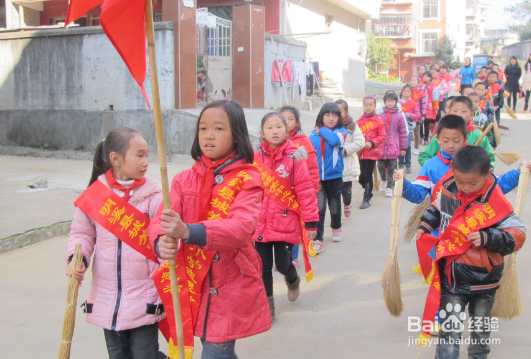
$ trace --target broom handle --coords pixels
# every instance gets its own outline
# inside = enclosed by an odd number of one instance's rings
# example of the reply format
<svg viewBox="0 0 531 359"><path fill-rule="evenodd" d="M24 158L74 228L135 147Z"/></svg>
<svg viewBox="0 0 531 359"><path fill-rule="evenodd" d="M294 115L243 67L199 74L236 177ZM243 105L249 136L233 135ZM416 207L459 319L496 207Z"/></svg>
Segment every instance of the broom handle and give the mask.
<svg viewBox="0 0 531 359"><path fill-rule="evenodd" d="M501 136L499 132L499 130L498 123L496 118L495 117L493 122L494 124L494 131L495 139L498 146L501 142ZM489 87L488 91L493 102L493 97L491 88ZM505 100L504 101L505 103Z"/></svg>
<svg viewBox="0 0 531 359"><path fill-rule="evenodd" d="M146 0L145 7L146 28L148 47L149 64L153 102L154 118L161 177L163 199L164 209L171 209L170 201L166 159L166 152L162 121L160 99L156 59L152 4L151 0ZM183 331L178 284L176 270L175 258L169 260L169 265L172 293L172 297L177 335L177 341L179 358L184 359L185 357Z"/></svg>
<svg viewBox="0 0 531 359"><path fill-rule="evenodd" d="M478 139L475 144L475 146L478 146L486 135L488 134L494 125L494 123L490 123L484 130L480 137Z"/></svg>
<svg viewBox="0 0 531 359"><path fill-rule="evenodd" d="M530 160L525 159L523 162L521 170L520 168L519 185L517 191L517 197L514 210L517 215L521 218L523 214L528 186L529 172L527 166Z"/></svg>

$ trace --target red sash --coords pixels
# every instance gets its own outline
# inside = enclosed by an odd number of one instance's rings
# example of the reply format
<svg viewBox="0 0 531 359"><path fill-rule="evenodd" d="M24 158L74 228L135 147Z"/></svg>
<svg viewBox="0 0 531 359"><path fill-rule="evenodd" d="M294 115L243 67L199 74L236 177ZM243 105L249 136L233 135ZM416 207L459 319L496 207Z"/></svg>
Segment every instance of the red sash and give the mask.
<svg viewBox="0 0 531 359"><path fill-rule="evenodd" d="M405 114L405 112L409 112L411 110L416 106L418 106L418 104L413 100L411 99L402 104L402 110Z"/></svg>
<svg viewBox="0 0 531 359"><path fill-rule="evenodd" d="M434 81L434 86L436 87L441 83L442 79L439 77L437 77Z"/></svg>
<svg viewBox="0 0 531 359"><path fill-rule="evenodd" d="M487 99L481 99L480 102L480 107L482 111L483 111L487 102Z"/></svg>
<svg viewBox="0 0 531 359"><path fill-rule="evenodd" d="M357 122L358 124L362 133L364 134L377 128L384 125L384 124L380 117L375 115L376 116L374 116L370 118L365 118L363 115Z"/></svg>
<svg viewBox="0 0 531 359"><path fill-rule="evenodd" d="M79 198L74 202L75 206L79 208L97 223L99 224L129 246L148 258L159 264L158 260L149 243L147 229L149 226L149 218L132 205L116 194L102 182L97 179L91 186L87 188Z"/></svg>
<svg viewBox="0 0 531 359"><path fill-rule="evenodd" d="M277 204L285 208L298 214L300 219L303 249L303 255L307 283L313 279L313 271L310 264L308 254L315 257L317 253L313 249L306 232L305 225L301 213L299 204L297 200L296 195L291 184L262 162L261 159L255 156L254 161L254 166L261 172L262 184L265 194Z"/></svg>
<svg viewBox="0 0 531 359"><path fill-rule="evenodd" d="M191 359L193 355L194 341L194 330L201 300L201 289L203 282L207 275L217 250L202 250L197 246L183 243L178 251L176 259L176 269L178 281L186 359ZM208 220L225 219L231 206L240 191L261 185L260 174L252 165L247 164L228 173L221 184L216 184L212 189L210 200L210 206L208 210ZM156 271L153 276L157 290L162 300L167 316L170 333L164 333L168 341L169 347L168 357L178 359L177 337L172 296L172 291L168 261Z"/></svg>
<svg viewBox="0 0 531 359"><path fill-rule="evenodd" d="M415 101L416 101L424 97L425 95L425 91L422 89L419 90L419 87L417 87L412 95L412 99Z"/></svg>
<svg viewBox="0 0 531 359"><path fill-rule="evenodd" d="M503 88L500 84L496 83L492 85L489 84L489 87L490 91L488 91L486 95L487 99L493 99L493 97L497 96L499 91Z"/></svg>
<svg viewBox="0 0 531 359"><path fill-rule="evenodd" d="M445 271L451 287L451 263L468 250L472 243L466 240L469 234L492 226L513 212L513 208L497 184L490 195L488 203L483 204L474 202L458 216L452 216L447 227L440 234L440 239L426 233L417 241L417 248L421 269L426 282L430 286L423 315L423 324L419 344L424 347L430 337L430 329L440 305L441 289L441 281L438 262L441 258L446 258L446 264ZM454 176L451 168L435 187L442 189L444 182ZM431 257L435 246L435 260ZM439 189L437 195L441 194ZM436 195L433 200L436 201Z"/></svg>

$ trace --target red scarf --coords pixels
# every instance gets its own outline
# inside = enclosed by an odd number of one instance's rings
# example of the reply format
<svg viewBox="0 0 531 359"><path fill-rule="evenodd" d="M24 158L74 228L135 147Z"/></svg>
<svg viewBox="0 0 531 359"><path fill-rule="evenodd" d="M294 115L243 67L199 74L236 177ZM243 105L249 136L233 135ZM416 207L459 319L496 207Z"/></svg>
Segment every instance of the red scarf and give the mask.
<svg viewBox="0 0 531 359"><path fill-rule="evenodd" d="M123 200L128 201L130 197L130 192L134 189L139 187L145 184L146 180L146 178L145 177L140 180L135 179L131 186L129 188L125 188L125 187L118 183L112 171L112 169L109 169L105 174L107 182L110 187L124 192Z"/></svg>
<svg viewBox="0 0 531 359"><path fill-rule="evenodd" d="M451 217L458 217L462 215L465 211L468 206L475 200L479 198L485 194L492 184L491 176L489 176L481 190L477 192L467 194L458 189L457 198L461 203L461 204L455 211ZM450 276L449 279L450 281Z"/></svg>
<svg viewBox="0 0 531 359"><path fill-rule="evenodd" d="M467 125L467 132L469 133L473 132L476 128L475 125L474 125L472 120L470 120Z"/></svg>
<svg viewBox="0 0 531 359"><path fill-rule="evenodd" d="M196 212L196 216L195 223L198 223L202 221L207 219L208 210L211 197L212 188L214 184L215 178L214 174L215 170L235 155L235 151L225 157L214 162L214 161L203 154L201 160L202 163L206 166L204 175L203 175L197 200Z"/></svg>
<svg viewBox="0 0 531 359"><path fill-rule="evenodd" d="M286 139L290 139L292 138L297 134L297 130L299 129L296 128L294 129L289 133L287 137L289 137Z"/></svg>
<svg viewBox="0 0 531 359"><path fill-rule="evenodd" d="M440 150L437 154L438 158L445 164L449 164L451 161L451 159L448 159L442 156L441 151Z"/></svg>
<svg viewBox="0 0 531 359"><path fill-rule="evenodd" d="M285 141L279 145L276 149L271 148L268 142L266 141L264 141L263 145L264 149L268 152L271 158L271 169L275 170L276 167L275 158L276 155L283 146L285 142Z"/></svg>

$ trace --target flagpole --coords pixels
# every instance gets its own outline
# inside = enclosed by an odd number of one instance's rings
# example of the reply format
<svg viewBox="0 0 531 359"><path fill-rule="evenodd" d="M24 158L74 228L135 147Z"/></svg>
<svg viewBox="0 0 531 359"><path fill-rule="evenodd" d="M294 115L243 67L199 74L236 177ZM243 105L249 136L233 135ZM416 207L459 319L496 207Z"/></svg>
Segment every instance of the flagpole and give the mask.
<svg viewBox="0 0 531 359"><path fill-rule="evenodd" d="M154 28L153 19L152 0L146 0L145 14L146 22L146 29L148 48L149 64L153 102L154 117L156 133L159 162L160 166L162 189L164 209L171 208L170 202L166 158L166 152L162 121L160 100L155 47ZM183 330L178 284L176 270L175 258L169 260L169 265L175 321L177 333L177 340L179 359L184 359L185 357Z"/></svg>

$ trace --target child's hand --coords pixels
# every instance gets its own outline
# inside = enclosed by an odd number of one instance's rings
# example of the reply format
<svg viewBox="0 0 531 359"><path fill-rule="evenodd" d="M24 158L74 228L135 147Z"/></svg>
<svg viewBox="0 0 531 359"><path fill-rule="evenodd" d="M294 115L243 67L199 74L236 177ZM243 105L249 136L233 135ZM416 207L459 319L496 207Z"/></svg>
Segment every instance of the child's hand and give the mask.
<svg viewBox="0 0 531 359"><path fill-rule="evenodd" d="M422 235L426 233L423 229L418 229L417 231L416 240L419 240L420 239Z"/></svg>
<svg viewBox="0 0 531 359"><path fill-rule="evenodd" d="M73 277L79 281L79 287L83 286L82 285L82 281L84 280L84 275L86 271L86 267L84 263L85 262L81 262L82 266L80 269L74 269L73 273L71 273L70 269L70 265L71 267L72 263L69 264L66 271L66 275L70 277Z"/></svg>
<svg viewBox="0 0 531 359"><path fill-rule="evenodd" d="M475 247L481 247L481 236L479 232L472 232L474 233L470 233L467 238L467 241L472 242L472 246Z"/></svg>
<svg viewBox="0 0 531 359"><path fill-rule="evenodd" d="M165 260L169 260L175 258L179 249L181 241L179 239L175 239L165 236L160 236L158 243L158 248L160 257Z"/></svg>
<svg viewBox="0 0 531 359"><path fill-rule="evenodd" d="M370 141L365 143L365 147L366 149L370 149L372 147L372 143Z"/></svg>
<svg viewBox="0 0 531 359"><path fill-rule="evenodd" d="M527 165L528 172L529 170L531 173L531 160ZM521 171L523 169L524 163L525 162L522 162L519 167Z"/></svg>
<svg viewBox="0 0 531 359"><path fill-rule="evenodd" d="M399 171L395 169L393 175L393 179L395 182L399 180L400 179L400 175ZM404 183L406 179L405 176L405 175L404 173L403 179Z"/></svg>
<svg viewBox="0 0 531 359"><path fill-rule="evenodd" d="M315 126L315 134L320 134L320 130L319 126Z"/></svg>
<svg viewBox="0 0 531 359"><path fill-rule="evenodd" d="M401 156L405 156L406 154L406 150L401 150Z"/></svg>
<svg viewBox="0 0 531 359"><path fill-rule="evenodd" d="M310 241L311 241L316 237L317 233L317 231L315 230L307 230L307 235Z"/></svg>
<svg viewBox="0 0 531 359"><path fill-rule="evenodd" d="M164 232L174 238L187 239L189 235L189 229L187 225L183 222L179 214L174 211L170 209L163 209L161 217L161 227Z"/></svg>

